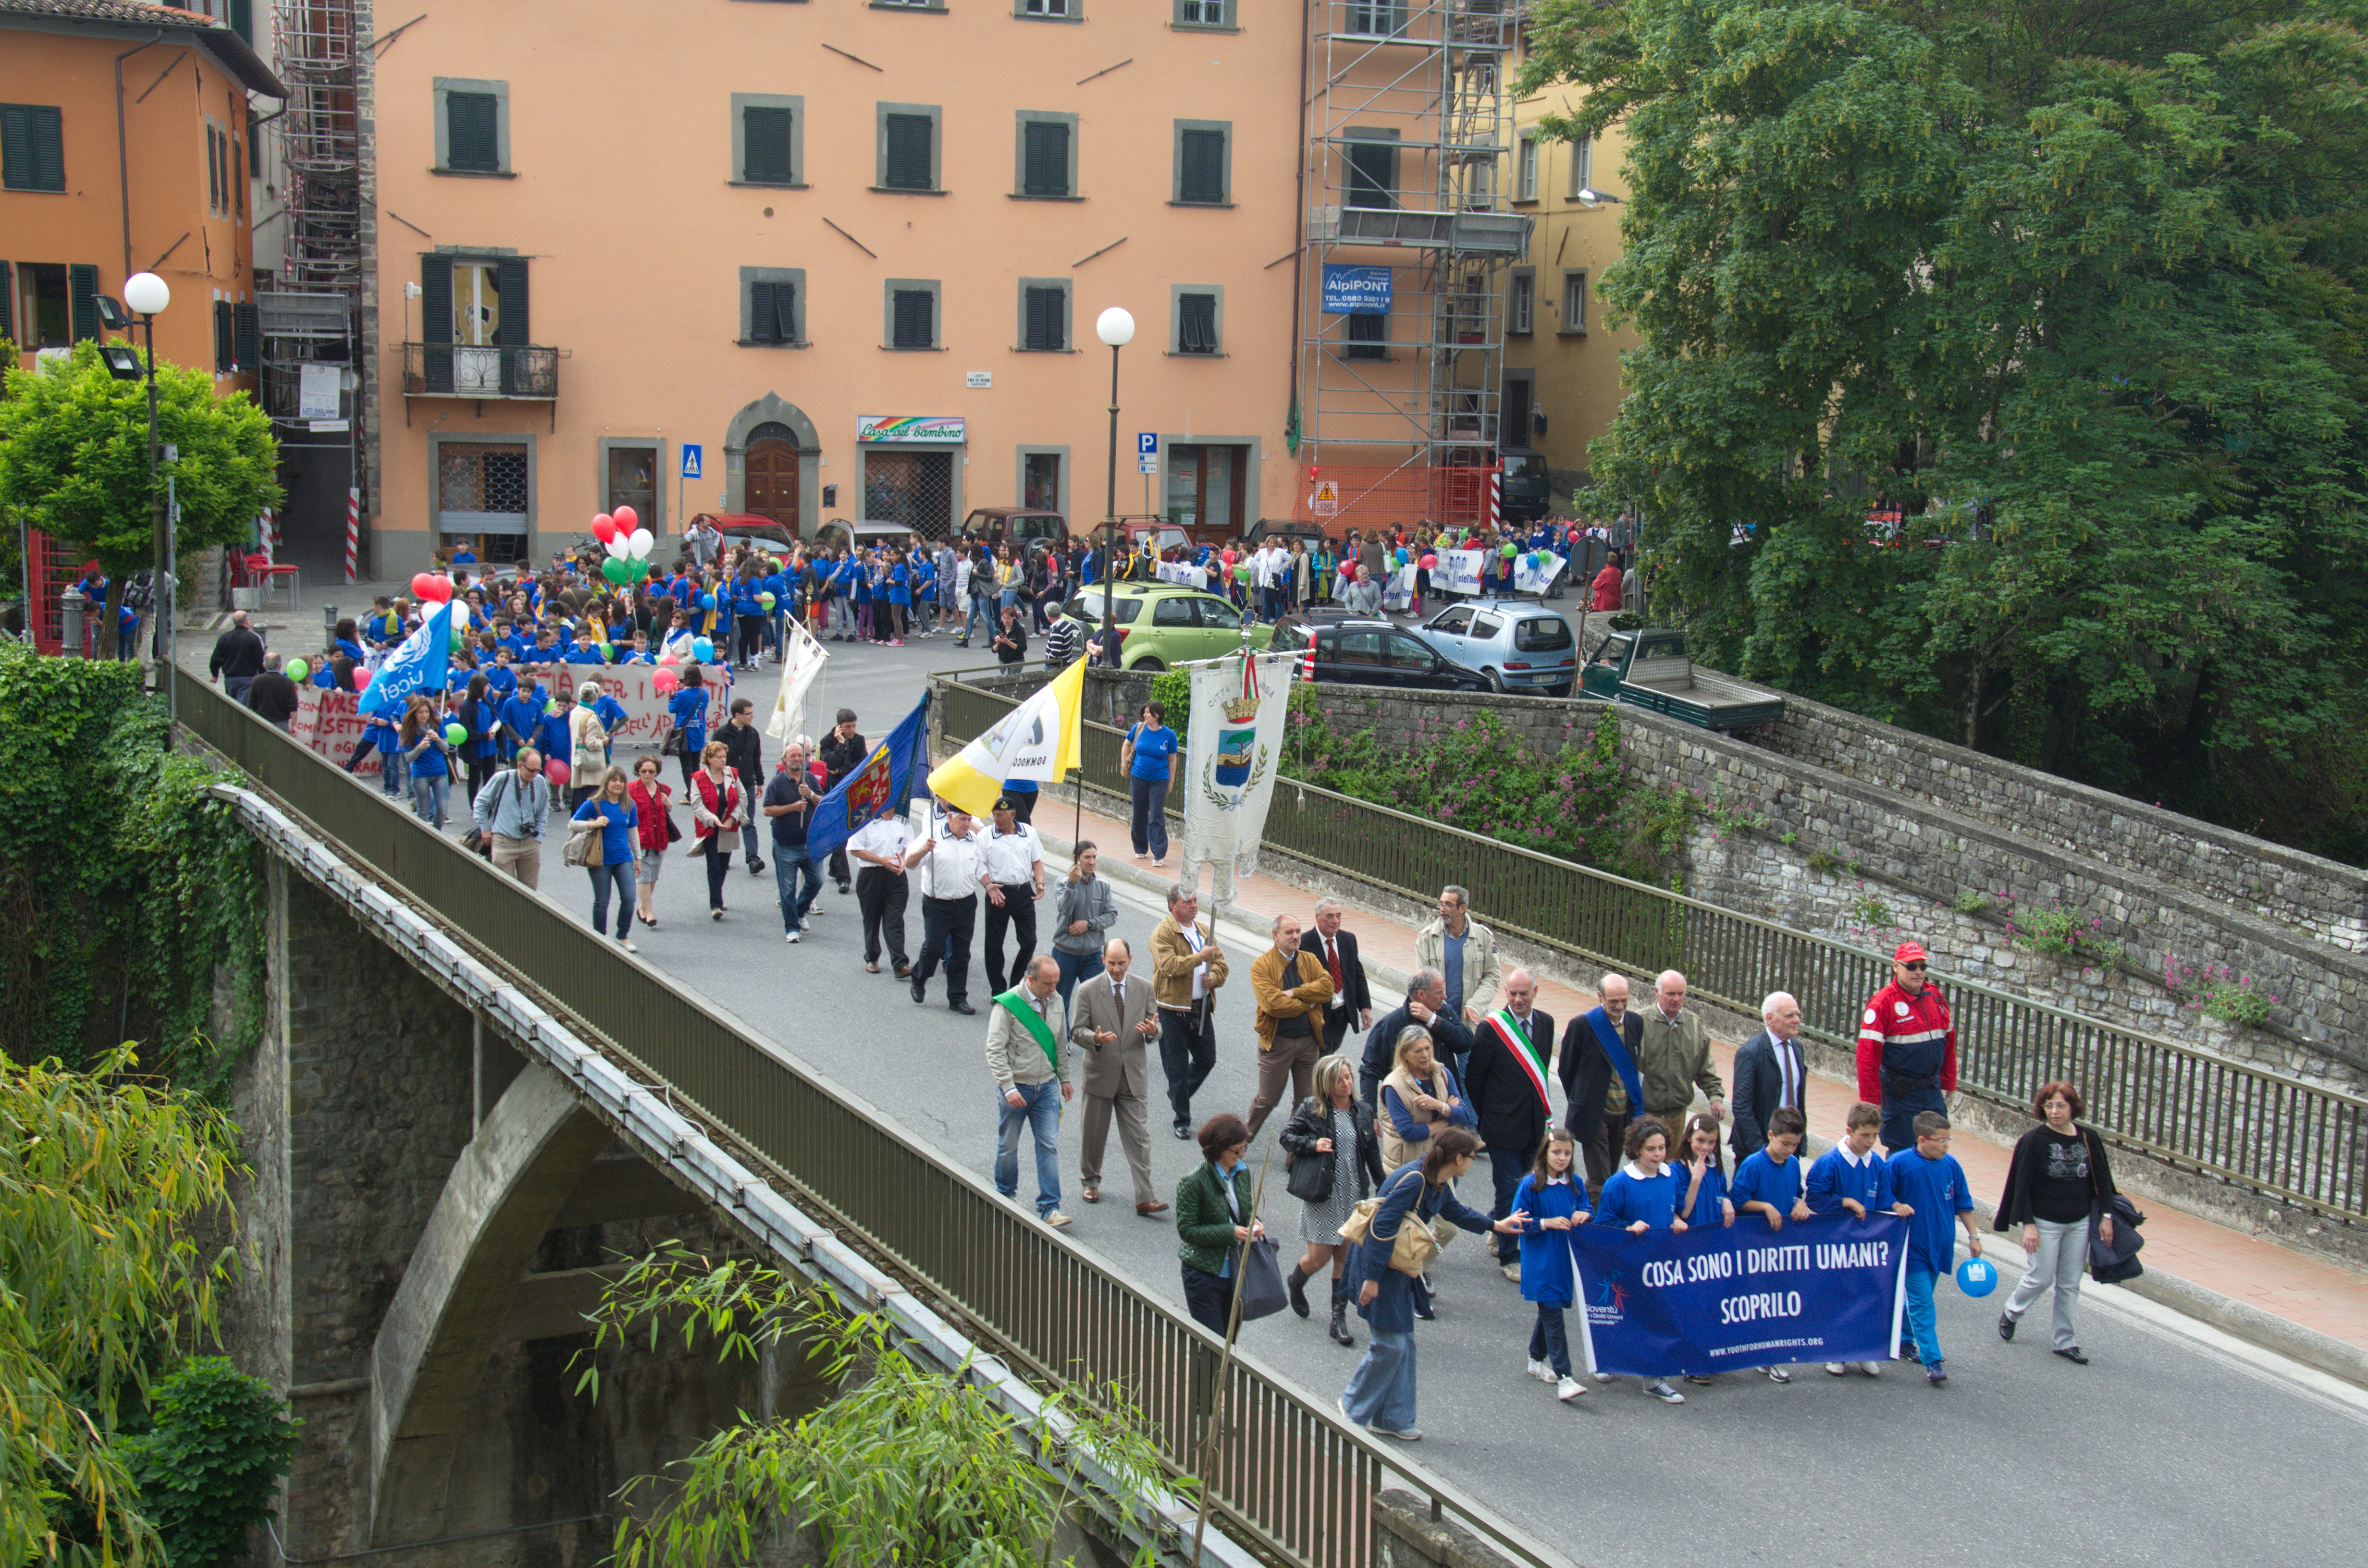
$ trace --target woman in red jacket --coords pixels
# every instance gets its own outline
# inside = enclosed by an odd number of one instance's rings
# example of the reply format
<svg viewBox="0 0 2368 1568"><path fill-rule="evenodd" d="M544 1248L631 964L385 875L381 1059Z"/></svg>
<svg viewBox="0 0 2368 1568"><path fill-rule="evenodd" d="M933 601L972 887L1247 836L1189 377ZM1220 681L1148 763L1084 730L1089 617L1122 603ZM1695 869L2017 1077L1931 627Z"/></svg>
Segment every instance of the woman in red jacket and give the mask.
<svg viewBox="0 0 2368 1568"><path fill-rule="evenodd" d="M655 890L663 868L663 858L676 831L670 823L671 787L661 780L661 763L655 756L643 756L635 765L635 779L627 792L636 812L637 856L635 875L637 915L645 927L655 930L657 924L653 908Z"/></svg>
<svg viewBox="0 0 2368 1568"><path fill-rule="evenodd" d="M1618 612L1622 608L1623 561L1621 552L1614 551L1608 553L1606 564L1592 581L1590 612Z"/></svg>
<svg viewBox="0 0 2368 1568"><path fill-rule="evenodd" d="M741 789L726 764L727 748L722 741L710 741L701 752L701 767L689 780L689 801L693 809L695 841L693 854L706 857L711 919L720 920L725 912L722 891L729 869L731 837L745 821Z"/></svg>

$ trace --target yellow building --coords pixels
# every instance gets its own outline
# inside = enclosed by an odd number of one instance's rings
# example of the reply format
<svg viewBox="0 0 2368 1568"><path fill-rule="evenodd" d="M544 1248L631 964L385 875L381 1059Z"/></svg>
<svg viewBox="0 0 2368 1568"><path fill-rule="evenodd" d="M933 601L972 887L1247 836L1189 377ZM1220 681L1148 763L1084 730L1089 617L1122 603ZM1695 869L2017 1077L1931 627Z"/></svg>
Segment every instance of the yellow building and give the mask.
<svg viewBox="0 0 2368 1568"><path fill-rule="evenodd" d="M1537 131L1541 118L1571 112L1580 97L1576 89L1556 88L1514 104L1515 138L1510 179L1513 209L1534 218L1527 252L1508 277L1503 443L1509 455L1527 449L1542 456L1550 472L1552 506L1557 514L1568 506L1572 489L1588 480L1588 444L1608 430L1622 395L1619 356L1638 341L1633 328L1607 330L1594 292L1606 269L1620 257L1624 142L1617 127L1591 143L1546 140Z"/></svg>

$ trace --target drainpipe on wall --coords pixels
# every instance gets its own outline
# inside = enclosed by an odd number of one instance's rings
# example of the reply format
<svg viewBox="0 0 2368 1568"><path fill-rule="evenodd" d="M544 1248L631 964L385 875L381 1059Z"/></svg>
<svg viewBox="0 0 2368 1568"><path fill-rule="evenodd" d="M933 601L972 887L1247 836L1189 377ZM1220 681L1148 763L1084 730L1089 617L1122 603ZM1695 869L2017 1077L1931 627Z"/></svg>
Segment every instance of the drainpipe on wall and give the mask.
<svg viewBox="0 0 2368 1568"><path fill-rule="evenodd" d="M115 56L114 70L119 140L119 166L120 187L123 266L121 277L128 278L132 273L129 200L128 145L122 64L124 61L162 40L165 35L160 28L150 40Z"/></svg>
<svg viewBox="0 0 2368 1568"><path fill-rule="evenodd" d="M1310 101L1307 79L1312 50L1313 0L1303 0L1301 69L1301 104L1299 113L1299 151L1293 224L1293 338L1289 347L1290 373L1286 408L1295 406L1300 361L1304 343L1304 269L1307 216L1305 196L1310 152L1306 138ZM1298 431L1300 445L1304 446L1310 411L1302 409ZM1293 465L1292 484L1294 495L1298 483L1295 451L1286 450L1286 460Z"/></svg>

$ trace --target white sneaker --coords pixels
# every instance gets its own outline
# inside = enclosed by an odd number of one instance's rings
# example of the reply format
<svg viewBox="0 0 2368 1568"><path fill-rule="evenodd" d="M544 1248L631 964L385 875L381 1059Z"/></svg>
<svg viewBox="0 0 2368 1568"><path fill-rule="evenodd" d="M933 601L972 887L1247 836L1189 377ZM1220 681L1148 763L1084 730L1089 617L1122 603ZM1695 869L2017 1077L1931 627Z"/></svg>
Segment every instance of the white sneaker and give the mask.
<svg viewBox="0 0 2368 1568"><path fill-rule="evenodd" d="M1848 1368L1844 1363L1827 1363L1824 1369L1830 1375L1839 1377L1846 1375Z"/></svg>
<svg viewBox="0 0 2368 1568"><path fill-rule="evenodd" d="M1373 1433L1409 1443L1420 1441L1423 1435L1418 1428L1411 1427L1393 1429L1375 1425L1369 1428Z"/></svg>
<svg viewBox="0 0 2368 1568"><path fill-rule="evenodd" d="M1510 1282L1517 1284L1520 1283L1521 1272L1518 1265L1505 1265L1500 1267L1500 1273Z"/></svg>
<svg viewBox="0 0 2368 1568"><path fill-rule="evenodd" d="M801 940L800 930L792 929L786 933L786 942L791 944L798 944Z"/></svg>
<svg viewBox="0 0 2368 1568"><path fill-rule="evenodd" d="M1062 1211L1055 1210L1046 1212L1042 1217L1043 1222L1050 1227L1057 1229L1066 1227L1072 1223L1072 1217Z"/></svg>
<svg viewBox="0 0 2368 1568"><path fill-rule="evenodd" d="M1527 1370L1529 1375L1543 1381L1554 1381L1554 1375L1547 1362L1538 1359L1530 1359L1527 1364Z"/></svg>
<svg viewBox="0 0 2368 1568"><path fill-rule="evenodd" d="M1880 1369L1878 1363L1872 1361L1867 1361L1860 1364L1867 1375L1872 1378L1880 1376Z"/></svg>
<svg viewBox="0 0 2368 1568"><path fill-rule="evenodd" d="M1588 1392L1584 1385L1570 1377L1562 1377L1557 1381L1555 1391L1557 1399L1566 1402L1582 1396Z"/></svg>

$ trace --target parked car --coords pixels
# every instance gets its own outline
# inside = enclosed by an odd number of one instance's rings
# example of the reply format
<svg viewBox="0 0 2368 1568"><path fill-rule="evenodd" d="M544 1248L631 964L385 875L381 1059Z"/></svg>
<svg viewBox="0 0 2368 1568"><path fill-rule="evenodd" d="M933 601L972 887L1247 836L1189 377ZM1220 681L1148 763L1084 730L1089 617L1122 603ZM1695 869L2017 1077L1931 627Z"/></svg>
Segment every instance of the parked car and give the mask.
<svg viewBox="0 0 2368 1568"><path fill-rule="evenodd" d="M961 540L997 546L1008 542L1033 555L1069 537L1063 515L1050 510L1019 507L983 507L971 510L960 531Z"/></svg>
<svg viewBox="0 0 2368 1568"><path fill-rule="evenodd" d="M791 528L771 517L758 514L702 513L693 517L692 523L712 523L715 525L727 550L735 543L746 543L784 551L796 541L796 534Z"/></svg>
<svg viewBox="0 0 2368 1568"><path fill-rule="evenodd" d="M1121 631L1121 667L1157 672L1181 663L1218 657L1238 652L1245 643L1242 618L1224 599L1189 587L1158 582L1110 584L1110 609ZM1090 629L1100 625L1104 604L1103 585L1087 585L1066 602L1065 609ZM1265 648L1272 628L1253 624L1247 641L1253 648Z"/></svg>
<svg viewBox="0 0 2368 1568"><path fill-rule="evenodd" d="M881 519L864 519L854 521L841 518L828 520L816 530L814 543L818 548L834 551L852 543L864 548L877 548L894 544L907 544L914 530L905 524Z"/></svg>
<svg viewBox="0 0 2368 1568"><path fill-rule="evenodd" d="M1323 524L1294 519L1261 520L1252 527L1246 535L1253 549L1271 539L1280 541L1287 548L1293 540L1303 540L1311 553L1321 548L1327 538Z"/></svg>
<svg viewBox="0 0 2368 1568"><path fill-rule="evenodd" d="M1649 630L1611 631L1597 642L1580 676L1582 691L1588 696L1639 706L1700 727L1728 732L1779 722L1784 713L1784 695L1692 665L1681 631Z"/></svg>
<svg viewBox="0 0 2368 1568"><path fill-rule="evenodd" d="M1508 451L1501 456L1500 505L1503 517L1508 522L1530 522L1546 517L1551 502L1549 472L1543 454Z"/></svg>
<svg viewBox="0 0 2368 1568"><path fill-rule="evenodd" d="M1433 617L1419 629L1424 639L1452 662L1480 670L1497 692L1571 696L1577 670L1577 643L1565 619L1531 600L1486 598L1457 602Z"/></svg>
<svg viewBox="0 0 2368 1568"><path fill-rule="evenodd" d="M1384 619L1292 614L1281 618L1273 627L1270 647L1279 653L1313 649L1311 677L1316 681L1430 690L1484 692L1491 690L1490 681L1480 673L1450 661L1418 636Z"/></svg>

